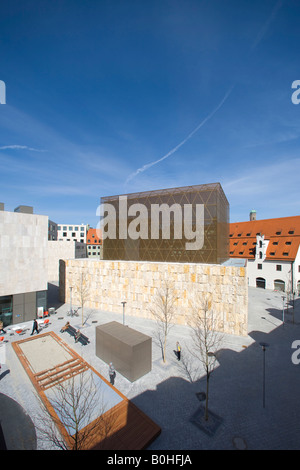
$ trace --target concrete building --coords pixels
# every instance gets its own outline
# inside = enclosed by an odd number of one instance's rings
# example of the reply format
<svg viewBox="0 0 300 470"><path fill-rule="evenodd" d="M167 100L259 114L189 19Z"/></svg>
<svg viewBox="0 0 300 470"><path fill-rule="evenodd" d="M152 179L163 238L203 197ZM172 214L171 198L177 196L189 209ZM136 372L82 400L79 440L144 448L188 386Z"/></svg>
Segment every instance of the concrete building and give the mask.
<svg viewBox="0 0 300 470"><path fill-rule="evenodd" d="M101 230L97 229L90 228L87 233L87 257L90 258L97 259L101 259L102 255L102 239Z"/></svg>
<svg viewBox="0 0 300 470"><path fill-rule="evenodd" d="M62 241L76 241L82 243L86 243L86 237L89 226L84 224L78 225L62 224L58 224L57 229L57 240Z"/></svg>
<svg viewBox="0 0 300 470"><path fill-rule="evenodd" d="M48 222L48 240L57 240L57 224L54 222L50 220Z"/></svg>
<svg viewBox="0 0 300 470"><path fill-rule="evenodd" d="M0 258L1 262L0 275L0 318L5 325L31 320L36 317L38 306L47 309L47 287L48 275L47 271L48 255L48 216L33 214L33 209L29 206L20 206L13 212L5 211L3 203L0 209Z"/></svg>
<svg viewBox="0 0 300 470"><path fill-rule="evenodd" d="M247 259L248 275L248 280L249 286L258 287L287 292L300 294L300 216L269 219L257 220L255 211L250 211L250 220L246 222L231 223L229 233L230 246L229 250L231 258L236 258Z"/></svg>
<svg viewBox="0 0 300 470"><path fill-rule="evenodd" d="M68 241L48 240L48 282L57 282L59 279L59 259L78 259L87 257L86 244L75 241Z"/></svg>

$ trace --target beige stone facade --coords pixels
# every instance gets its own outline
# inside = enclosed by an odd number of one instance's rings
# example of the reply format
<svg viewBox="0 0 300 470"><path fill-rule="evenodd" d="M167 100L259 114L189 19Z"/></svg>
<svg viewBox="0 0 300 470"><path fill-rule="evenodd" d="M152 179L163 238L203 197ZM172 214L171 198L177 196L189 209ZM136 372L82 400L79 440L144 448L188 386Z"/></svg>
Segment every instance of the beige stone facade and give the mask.
<svg viewBox="0 0 300 470"><path fill-rule="evenodd" d="M218 330L226 333L240 335L247 335L248 311L248 289L246 267L240 267L205 264L121 261L95 260L89 259L66 260L60 262L60 291L61 301L70 302L70 286L72 286L72 305L81 305L76 287L79 283L79 278L83 272L89 292L86 307L116 312L122 314L122 301L126 301L126 316L130 315L151 318L149 306L157 290L161 288L165 280L171 283L178 298L177 305L176 324L186 324L191 311L191 304L194 295L211 293L213 310L217 318Z"/></svg>

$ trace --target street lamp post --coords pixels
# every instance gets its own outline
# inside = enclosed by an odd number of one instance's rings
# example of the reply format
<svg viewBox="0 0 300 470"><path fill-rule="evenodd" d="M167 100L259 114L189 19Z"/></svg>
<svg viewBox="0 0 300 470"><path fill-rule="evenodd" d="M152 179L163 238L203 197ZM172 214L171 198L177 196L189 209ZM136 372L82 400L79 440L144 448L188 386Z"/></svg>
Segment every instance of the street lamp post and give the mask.
<svg viewBox="0 0 300 470"><path fill-rule="evenodd" d="M70 314L72 317L72 288L74 287L70 287Z"/></svg>
<svg viewBox="0 0 300 470"><path fill-rule="evenodd" d="M285 297L286 296L282 295L283 305L282 318L283 326L284 324L284 303Z"/></svg>
<svg viewBox="0 0 300 470"><path fill-rule="evenodd" d="M262 342L260 344L261 348L262 346L263 356L263 408L265 408L265 353L266 349L269 345L268 343Z"/></svg>
<svg viewBox="0 0 300 470"><path fill-rule="evenodd" d="M123 325L125 325L125 307L126 301L123 301L121 302L123 306Z"/></svg>

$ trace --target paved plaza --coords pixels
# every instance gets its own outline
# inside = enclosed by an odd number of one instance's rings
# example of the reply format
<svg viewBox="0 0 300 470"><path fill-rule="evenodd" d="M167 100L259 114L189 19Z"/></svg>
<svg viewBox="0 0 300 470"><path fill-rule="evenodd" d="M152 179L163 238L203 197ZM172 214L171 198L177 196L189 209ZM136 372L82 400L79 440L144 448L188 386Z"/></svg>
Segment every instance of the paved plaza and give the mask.
<svg viewBox="0 0 300 470"><path fill-rule="evenodd" d="M160 346L155 334L156 326L155 321L125 315L125 324L153 338L152 347L152 371L133 383L117 373L115 387L121 392L162 428L161 435L147 448L151 450L238 449L299 449L300 383L300 365L292 362L292 343L300 338L300 298L295 299L294 315L291 308L283 314L281 293L261 289L249 288L249 304L248 337L225 335L222 346L217 355L218 361L210 380L209 406L210 414L210 426L201 427L204 402L199 400L200 394L206 391L206 381L204 371L194 362L188 374L182 360L178 362L174 352L177 340L181 342L183 358L191 364L191 357L188 350L191 346L189 327L175 324L169 332L167 348L167 362L163 364ZM5 334L6 364L2 364L0 375L0 418L7 447L13 449L31 448L44 449L45 445L37 432L35 437L34 424L40 405L32 384L11 346L12 342L30 336L33 322L29 322L27 330L22 336ZM122 314L99 311L85 308L85 313L90 315L82 331L90 340L89 344L74 343L74 338L67 333L60 333L61 327L68 321L75 327L81 327L81 313L76 317L67 316L69 305L60 305L58 301L58 288L51 284L49 294L49 306L57 306L57 313L50 316L50 323L46 331L53 331L103 376L108 378L108 366L95 355L95 327L113 320L123 322ZM17 407L11 412L8 404L13 401ZM264 354L260 342L269 343Z"/></svg>

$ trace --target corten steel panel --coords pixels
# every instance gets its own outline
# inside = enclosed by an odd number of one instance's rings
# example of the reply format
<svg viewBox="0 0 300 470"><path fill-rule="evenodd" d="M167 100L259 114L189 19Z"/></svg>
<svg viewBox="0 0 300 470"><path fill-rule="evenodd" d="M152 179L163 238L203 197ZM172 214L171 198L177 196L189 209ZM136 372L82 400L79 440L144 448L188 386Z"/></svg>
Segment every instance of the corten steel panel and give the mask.
<svg viewBox="0 0 300 470"><path fill-rule="evenodd" d="M100 325L96 327L96 355L101 359L108 364L112 362L116 370L122 375L132 382L136 380L152 370L152 338L117 322L111 322L104 325Z"/></svg>
<svg viewBox="0 0 300 470"><path fill-rule="evenodd" d="M170 262L212 263L219 264L229 259L229 247L228 243L229 231L229 205L220 183L159 190L124 195L127 199L127 209L133 204L142 204L148 209L148 238L133 240L128 235L127 239L119 239L119 196L101 197L101 204L111 204L116 210L116 237L112 239L103 237L103 260L124 260ZM174 204L179 204L183 210L184 204L193 204L193 231L195 231L196 209L196 204L204 204L204 243L202 249L192 250L186 250L186 243L192 241L185 238L178 239L174 238L174 217L171 212L170 227L170 239L163 239L161 226L159 239L151 239L151 204L166 204L170 207ZM135 218L127 216L127 228ZM184 230L182 223L182 234Z"/></svg>

